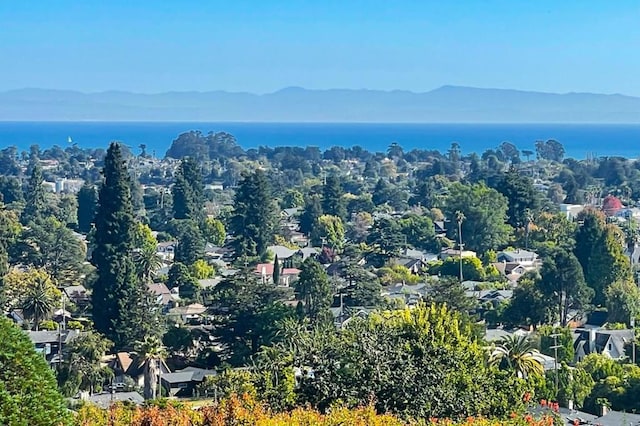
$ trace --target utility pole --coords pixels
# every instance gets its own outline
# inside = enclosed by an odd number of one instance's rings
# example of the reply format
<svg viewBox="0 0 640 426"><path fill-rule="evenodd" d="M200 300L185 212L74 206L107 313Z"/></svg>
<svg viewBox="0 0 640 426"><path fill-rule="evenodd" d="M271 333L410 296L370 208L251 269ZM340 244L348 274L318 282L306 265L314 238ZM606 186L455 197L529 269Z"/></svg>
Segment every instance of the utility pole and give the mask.
<svg viewBox="0 0 640 426"><path fill-rule="evenodd" d="M459 248L459 275L460 283L464 282L463 281L463 268L462 253L464 245L462 241L462 231L461 227L462 223L466 218L464 214L460 211L456 211L455 216L456 216L456 220L458 224L458 236L459 242L458 246Z"/></svg>
<svg viewBox="0 0 640 426"><path fill-rule="evenodd" d="M560 347L557 343L557 338L562 335L561 334L555 333L551 335L548 337L552 337L554 341L554 345L549 348L554 350L554 360L555 382L555 396L556 400L557 400L559 389L559 385L558 362L558 350L561 346Z"/></svg>

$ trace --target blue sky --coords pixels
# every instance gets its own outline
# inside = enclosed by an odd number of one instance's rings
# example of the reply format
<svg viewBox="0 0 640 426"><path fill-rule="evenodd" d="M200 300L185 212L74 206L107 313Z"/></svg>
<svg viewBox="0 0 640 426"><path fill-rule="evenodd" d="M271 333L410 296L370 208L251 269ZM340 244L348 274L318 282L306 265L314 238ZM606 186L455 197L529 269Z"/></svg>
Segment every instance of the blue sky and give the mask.
<svg viewBox="0 0 640 426"><path fill-rule="evenodd" d="M293 85L316 89L339 88L427 91L445 84L559 92L580 91L640 95L640 1L545 0L473 1L386 0L242 1L58 0L0 1L0 90L35 87L88 91L125 90L141 92L230 90L263 93Z"/></svg>

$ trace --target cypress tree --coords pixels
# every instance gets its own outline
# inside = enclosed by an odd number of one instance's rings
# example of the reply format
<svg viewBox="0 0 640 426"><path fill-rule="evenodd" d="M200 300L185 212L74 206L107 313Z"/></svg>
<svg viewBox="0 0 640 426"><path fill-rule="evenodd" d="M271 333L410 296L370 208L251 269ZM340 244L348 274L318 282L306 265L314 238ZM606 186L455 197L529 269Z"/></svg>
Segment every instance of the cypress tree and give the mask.
<svg viewBox="0 0 640 426"><path fill-rule="evenodd" d="M183 159L177 171L174 185L172 189L174 216L175 219L191 219L201 223L204 218L204 188L202 176L198 164L194 159L188 157Z"/></svg>
<svg viewBox="0 0 640 426"><path fill-rule="evenodd" d="M44 216L46 209L46 198L43 184L44 180L41 167L37 163L33 168L28 183L25 198L26 204L22 213L21 222L25 225L31 222L37 221Z"/></svg>
<svg viewBox="0 0 640 426"><path fill-rule="evenodd" d="M274 261L273 274L273 282L275 285L279 285L279 282L281 273L280 268L280 263L277 255L276 253Z"/></svg>
<svg viewBox="0 0 640 426"><path fill-rule="evenodd" d="M87 234L91 229L91 224L95 217L97 201L97 193L94 185L85 183L79 191L77 195L78 209L78 231Z"/></svg>
<svg viewBox="0 0 640 426"><path fill-rule="evenodd" d="M347 215L345 203L343 196L344 192L340 184L340 182L337 176L332 175L326 178L326 182L323 188L323 212L326 214L339 217L344 220Z"/></svg>
<svg viewBox="0 0 640 426"><path fill-rule="evenodd" d="M275 220L274 207L268 183L264 174L260 169L252 173L245 175L240 183L235 196L234 205L234 211L230 221L230 229L235 237L234 244L236 258L263 256L268 246L273 241Z"/></svg>
<svg viewBox="0 0 640 426"><path fill-rule="evenodd" d="M315 195L311 195L307 200L305 204L304 210L300 218L300 231L307 235L310 235L319 217L323 214L319 196Z"/></svg>
<svg viewBox="0 0 640 426"><path fill-rule="evenodd" d="M136 271L132 258L133 249L134 217L130 191L130 178L123 159L120 144L112 143L107 151L103 173L103 183L99 192L97 215L95 219L95 246L92 256L92 262L97 270L97 279L94 284L92 294L93 318L96 330L100 332L115 343L116 348L130 347L136 339L140 341L143 323L139 317L141 308L145 301L145 292L137 280Z"/></svg>

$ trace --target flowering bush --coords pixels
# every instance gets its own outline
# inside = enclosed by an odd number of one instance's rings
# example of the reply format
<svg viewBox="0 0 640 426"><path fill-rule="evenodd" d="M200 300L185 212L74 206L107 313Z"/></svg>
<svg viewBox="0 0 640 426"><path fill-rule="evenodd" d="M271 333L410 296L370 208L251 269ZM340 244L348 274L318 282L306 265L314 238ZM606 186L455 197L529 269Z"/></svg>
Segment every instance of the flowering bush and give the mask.
<svg viewBox="0 0 640 426"><path fill-rule="evenodd" d="M550 415L543 415L540 419L528 414L513 413L508 419L490 419L470 417L460 422L455 422L449 419L432 418L418 421L406 421L387 414L377 414L372 405L352 409L343 407L334 407L324 414L312 409L299 408L283 413L273 413L264 405L248 395L240 397L233 396L219 403L197 409L185 404L166 403L139 407L118 403L107 410L101 409L93 405L85 405L79 410L75 420L76 426L101 426L106 425L123 426L206 426L250 425L261 426L293 426L298 425L313 426L317 425L338 426L518 426L554 426L554 418Z"/></svg>

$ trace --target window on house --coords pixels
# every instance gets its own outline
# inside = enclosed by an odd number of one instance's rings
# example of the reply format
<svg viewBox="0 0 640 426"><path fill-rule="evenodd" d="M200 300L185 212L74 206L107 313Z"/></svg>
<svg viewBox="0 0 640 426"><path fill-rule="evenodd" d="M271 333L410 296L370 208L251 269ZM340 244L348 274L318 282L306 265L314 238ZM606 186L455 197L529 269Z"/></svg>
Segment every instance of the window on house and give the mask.
<svg viewBox="0 0 640 426"><path fill-rule="evenodd" d="M608 350L611 351L612 349L612 345L610 342L608 345Z"/></svg>
<svg viewBox="0 0 640 426"><path fill-rule="evenodd" d="M188 387L188 384L186 383L179 383L178 385L178 389L179 388L183 389Z"/></svg>

